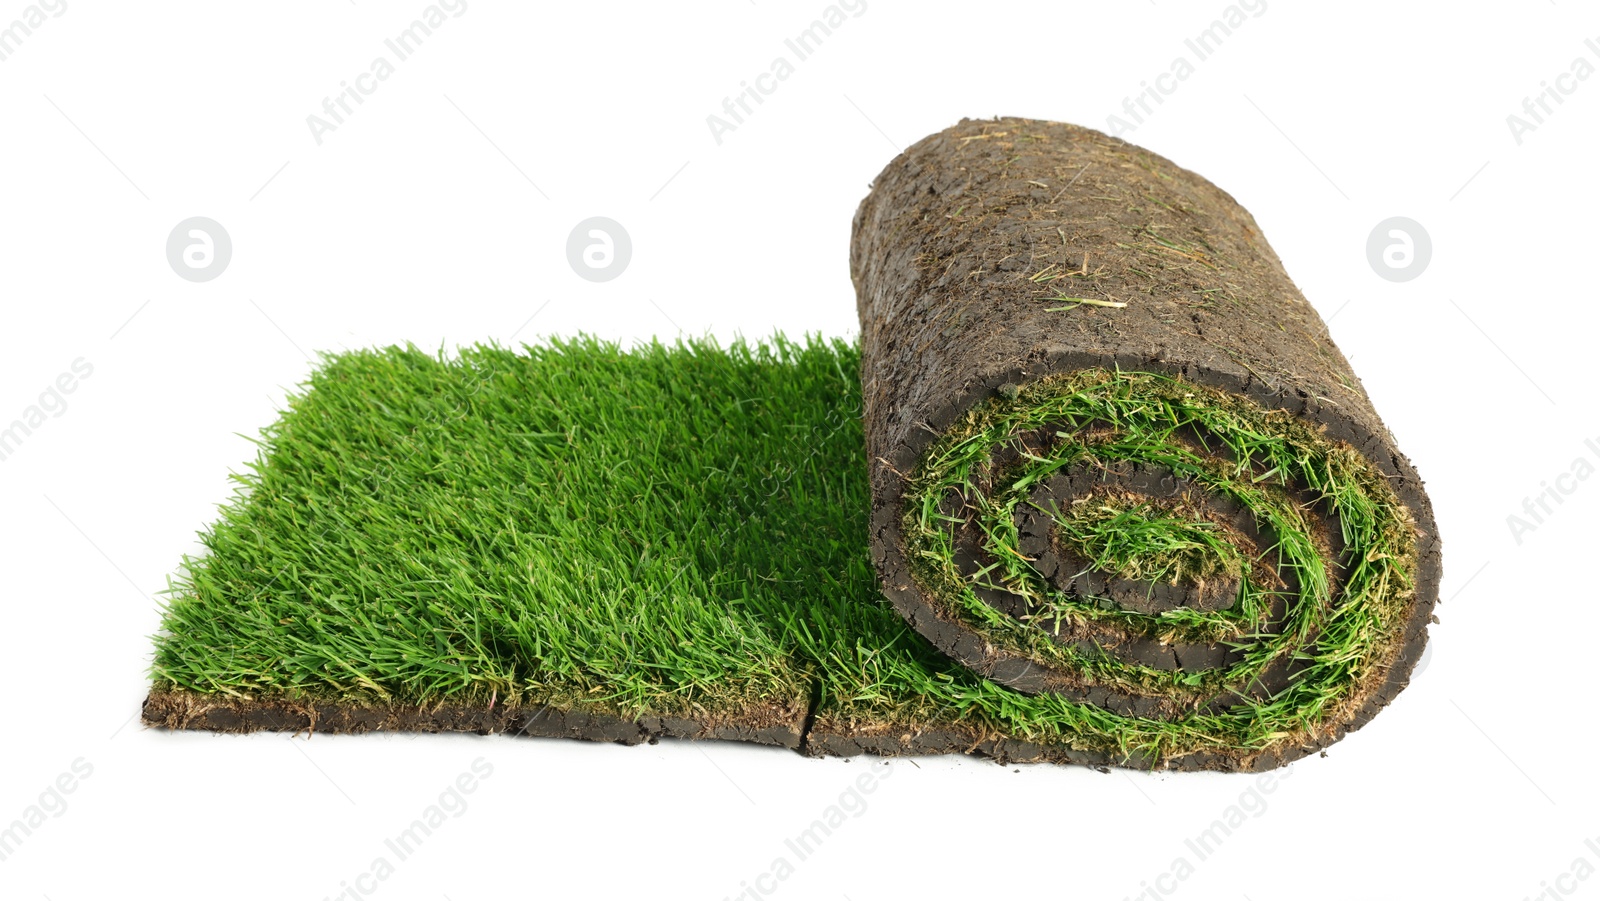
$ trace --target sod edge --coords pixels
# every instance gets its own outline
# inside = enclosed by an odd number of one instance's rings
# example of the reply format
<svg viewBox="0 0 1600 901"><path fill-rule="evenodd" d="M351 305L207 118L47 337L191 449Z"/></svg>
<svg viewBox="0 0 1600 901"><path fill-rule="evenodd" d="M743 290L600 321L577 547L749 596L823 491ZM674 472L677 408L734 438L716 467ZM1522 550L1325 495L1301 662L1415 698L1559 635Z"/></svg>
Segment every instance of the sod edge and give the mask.
<svg viewBox="0 0 1600 901"><path fill-rule="evenodd" d="M995 728L959 721L913 723L816 713L798 701L791 707L765 706L703 718L647 715L630 717L610 712L540 705L466 705L443 702L429 705L371 704L276 697L235 697L177 689L154 689L143 703L141 719L146 727L240 735L262 732L349 735L385 732L463 733L602 742L630 746L668 739L731 741L790 749L808 757L967 755L1003 765L1027 763L1075 764L1106 770L1113 766L1148 769L1155 761L1030 741Z"/></svg>
<svg viewBox="0 0 1600 901"><path fill-rule="evenodd" d="M467 732L483 735L504 734L600 741L631 745L671 738L732 740L800 750L809 712L805 699L797 698L786 704L764 703L716 713L704 711L692 716L627 716L601 709L527 704L465 704L442 701L427 705L395 703L368 704L282 697L239 697L167 688L153 690L143 704L141 715L144 725L175 730L198 730L232 734L267 732L358 734L373 732Z"/></svg>

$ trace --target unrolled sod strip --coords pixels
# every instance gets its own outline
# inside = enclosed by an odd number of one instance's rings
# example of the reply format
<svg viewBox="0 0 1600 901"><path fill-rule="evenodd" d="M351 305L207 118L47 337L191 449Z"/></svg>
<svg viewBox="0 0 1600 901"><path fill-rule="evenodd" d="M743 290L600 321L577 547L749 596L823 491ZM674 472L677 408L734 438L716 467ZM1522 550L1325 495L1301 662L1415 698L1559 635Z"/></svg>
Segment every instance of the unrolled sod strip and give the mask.
<svg viewBox="0 0 1600 901"><path fill-rule="evenodd" d="M1422 482L1380 419L1356 375L1247 212L1212 183L1148 151L1092 130L1065 124L1010 118L967 121L920 141L887 165L855 216L851 261L862 331L864 417L872 496L871 543L884 590L900 614L941 650L984 677L1027 693L1060 697L1058 744L1105 763L1182 769L1268 769L1324 747L1368 721L1402 689L1423 649L1440 576L1440 543Z"/></svg>

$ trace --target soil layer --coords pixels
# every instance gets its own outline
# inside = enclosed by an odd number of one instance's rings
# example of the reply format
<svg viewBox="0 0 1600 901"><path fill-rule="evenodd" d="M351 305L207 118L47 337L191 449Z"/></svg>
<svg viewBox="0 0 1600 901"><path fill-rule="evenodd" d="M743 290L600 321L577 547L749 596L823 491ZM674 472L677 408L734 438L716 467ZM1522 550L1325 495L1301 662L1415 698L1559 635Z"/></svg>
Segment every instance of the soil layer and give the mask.
<svg viewBox="0 0 1600 901"><path fill-rule="evenodd" d="M655 743L662 738L735 741L786 748L812 757L899 756L966 754L1002 763L1070 763L1103 766L1128 764L1107 755L1053 748L955 722L934 725L868 721L832 716L814 717L805 700L717 715L627 717L605 712L565 709L551 705L486 707L482 705L372 705L275 697L238 698L181 690L156 690L145 700L140 720L148 727L233 734L276 732L338 735L377 732L465 733L555 738L632 745Z"/></svg>
<svg viewBox="0 0 1600 901"><path fill-rule="evenodd" d="M359 734L376 731L461 732L564 738L635 745L664 737L739 741L799 749L808 712L804 698L717 715L628 717L549 705L498 706L450 704L422 705L368 705L276 697L242 698L180 690L157 690L148 695L140 715L145 726L236 734L268 731L337 734Z"/></svg>
<svg viewBox="0 0 1600 901"><path fill-rule="evenodd" d="M154 690L143 704L141 720L146 727L240 735L261 732L355 735L377 732L463 733L569 739L631 746L668 739L736 741L785 748L813 757L966 755L1003 763L1044 763L1148 769L1155 761L1042 744L958 721L916 724L812 714L803 702L717 715L629 717L548 706L418 705L370 705L274 697L238 698L181 690ZM1216 769L1223 760L1218 755L1198 754L1185 759L1193 769ZM1269 755L1258 759L1250 769L1265 770L1287 761Z"/></svg>

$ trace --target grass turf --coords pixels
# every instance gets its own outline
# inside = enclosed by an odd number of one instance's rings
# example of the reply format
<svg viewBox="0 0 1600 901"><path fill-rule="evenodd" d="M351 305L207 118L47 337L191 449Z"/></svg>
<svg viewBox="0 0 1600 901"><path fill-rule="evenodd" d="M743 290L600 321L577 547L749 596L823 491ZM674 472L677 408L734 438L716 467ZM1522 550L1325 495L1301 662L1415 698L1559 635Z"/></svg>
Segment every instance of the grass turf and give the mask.
<svg viewBox="0 0 1600 901"><path fill-rule="evenodd" d="M984 720L979 706L990 689L926 645L882 602L868 556L857 350L847 342L651 345L629 350L587 338L522 350L473 347L449 358L405 347L329 355L259 440L259 456L237 479L236 495L171 584L152 669L156 690L379 703L544 704L625 716L734 712L751 701L812 697L820 715L906 723Z"/></svg>
<svg viewBox="0 0 1600 901"><path fill-rule="evenodd" d="M1047 746L1164 753L1218 743L1265 747L1280 724L1313 715L1301 700L1223 724L1136 723L1060 696L1028 696L981 679L932 649L883 600L869 556L857 349L844 341L652 344L630 350L586 337L513 351L481 345L446 356L407 347L329 355L259 440L259 456L237 479L236 494L171 583L152 668L154 687L248 698L292 698L355 703L542 704L620 716L716 714L765 700L812 697L817 721L939 729L1023 738ZM1203 530L1137 510L1169 547L1171 565L1213 566ZM1238 632L1237 618L1261 607L1244 588L1238 610L1179 623L1196 634ZM1013 412L1040 400L1025 388ZM1091 609L1065 611L1080 616L1120 615ZM1126 549L1102 549L1132 566Z"/></svg>

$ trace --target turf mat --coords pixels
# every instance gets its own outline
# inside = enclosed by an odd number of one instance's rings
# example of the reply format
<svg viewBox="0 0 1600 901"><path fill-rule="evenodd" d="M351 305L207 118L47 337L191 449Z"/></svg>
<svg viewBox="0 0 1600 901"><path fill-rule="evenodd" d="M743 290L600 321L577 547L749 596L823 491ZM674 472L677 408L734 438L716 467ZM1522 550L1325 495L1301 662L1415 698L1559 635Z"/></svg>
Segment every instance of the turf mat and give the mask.
<svg viewBox="0 0 1600 901"><path fill-rule="evenodd" d="M1217 186L1155 154L1087 128L1033 119L966 120L912 145L883 170L855 214L850 251L862 342L654 343L629 350L590 339L429 355L412 347L329 355L262 442L237 496L175 581L157 651L146 723L204 729L456 729L638 742L666 736L747 740L830 754L966 751L1008 759L1179 769L1264 770L1316 752L1367 723L1405 687L1426 643L1442 567L1441 541L1423 485L1316 311L1295 286L1248 212Z"/></svg>
<svg viewBox="0 0 1600 901"><path fill-rule="evenodd" d="M1061 699L1031 696L985 681L939 653L905 625L882 598L866 542L868 503L857 348L846 341L776 339L757 343L659 342L627 350L589 337L514 350L481 346L446 355L405 347L327 355L276 423L261 432L258 458L237 476L236 493L171 583L143 719L150 725L223 731L416 729L519 733L634 742L669 736L742 739L832 754L970 751L1009 760L1111 761L1103 749L1074 750L1078 720L1061 718Z"/></svg>

